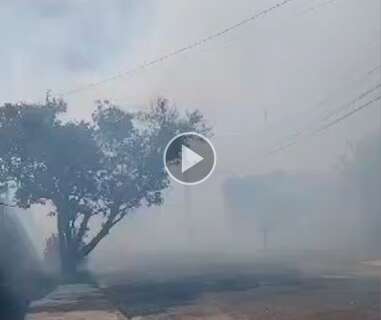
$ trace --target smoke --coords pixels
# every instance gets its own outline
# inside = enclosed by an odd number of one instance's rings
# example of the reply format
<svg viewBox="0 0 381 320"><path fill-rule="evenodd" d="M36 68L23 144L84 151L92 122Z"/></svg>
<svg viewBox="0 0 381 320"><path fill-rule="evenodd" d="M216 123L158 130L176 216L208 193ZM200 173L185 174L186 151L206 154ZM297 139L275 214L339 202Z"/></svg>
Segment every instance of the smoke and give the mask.
<svg viewBox="0 0 381 320"><path fill-rule="evenodd" d="M213 142L217 151L218 161L215 174L204 184L187 190L175 184L169 189L164 207L139 210L122 222L99 249L94 263L114 266L119 263L121 250L127 262L130 256L178 252L196 252L202 254L236 252L248 253L262 247L262 238L252 217L247 222L230 210L223 185L234 175L239 183L280 170L288 177L293 177L298 188L313 184L319 186L301 191L295 200L306 206L314 206L314 214L308 215L298 212L294 227L279 225L272 241L292 247L302 244L309 248L328 248L334 244L338 249L355 236L350 230L360 219L350 199L341 191L338 158L350 152L349 144L356 145L367 136L376 134L380 127L380 110L372 106L319 135L300 140L291 148L267 158L267 152L307 128L307 132L320 124L322 116L351 100L380 81L380 72L367 73L380 64L380 3L376 0L337 0L323 6L320 0L295 1L258 20L205 45L119 80L106 82L99 86L87 88L86 85L119 73L194 42L275 4L275 0L242 0L233 2L224 0L164 1L67 1L63 3L49 0L18 1L0 3L0 32L2 43L0 54L0 102L23 100L42 100L48 88L56 94L84 86L85 90L64 97L69 103L69 118L89 118L96 99L107 98L124 107L144 108L158 95L167 97L181 109L199 108L214 127ZM54 223L41 208L35 208L33 215L37 230L35 234L36 243L42 243L54 229ZM318 236L327 226L331 229L323 240ZM243 227L237 233L233 224ZM310 234L312 228L318 232Z"/></svg>

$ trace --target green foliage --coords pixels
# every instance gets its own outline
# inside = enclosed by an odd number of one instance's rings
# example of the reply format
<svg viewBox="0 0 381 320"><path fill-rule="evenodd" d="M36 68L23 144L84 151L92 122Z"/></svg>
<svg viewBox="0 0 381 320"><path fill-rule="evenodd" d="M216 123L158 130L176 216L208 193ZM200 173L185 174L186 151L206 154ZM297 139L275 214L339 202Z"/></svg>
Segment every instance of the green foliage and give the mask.
<svg viewBox="0 0 381 320"><path fill-rule="evenodd" d="M170 107L166 99L159 98L147 112L129 112L121 109L107 101L99 101L91 122L62 122L59 115L66 111L65 103L58 100L48 100L44 105L8 104L0 107L0 181L13 183L16 189L15 198L18 206L26 208L38 203L51 203L55 209L52 214L57 217L57 221L61 260L70 265L64 265L63 269L74 269L83 258L88 255L116 224L132 211L144 205L159 205L163 202L162 191L168 187L169 181L163 165L162 157L165 146L174 135L187 131L196 131L206 134L210 131L199 111L181 116L174 107ZM92 230L90 238L89 223L95 216L103 221L99 230Z"/></svg>

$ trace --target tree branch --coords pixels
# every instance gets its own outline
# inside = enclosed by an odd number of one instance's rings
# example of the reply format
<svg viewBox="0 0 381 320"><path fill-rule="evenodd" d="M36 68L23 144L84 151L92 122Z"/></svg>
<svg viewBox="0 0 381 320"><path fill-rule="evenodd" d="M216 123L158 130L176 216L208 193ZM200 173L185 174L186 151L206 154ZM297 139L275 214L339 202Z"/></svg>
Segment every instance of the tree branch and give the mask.
<svg viewBox="0 0 381 320"><path fill-rule="evenodd" d="M122 213L119 217L115 219L115 215L109 217L109 218L106 222L102 227L102 228L94 237L91 241L80 250L80 255L83 257L87 256L90 252L91 253L98 244L104 237L108 235L113 226L114 226L125 217L126 213Z"/></svg>
<svg viewBox="0 0 381 320"><path fill-rule="evenodd" d="M75 241L76 245L80 244L88 229L88 224L91 217L92 216L90 212L86 212L88 213L85 213L82 221L79 228L77 233L75 237Z"/></svg>

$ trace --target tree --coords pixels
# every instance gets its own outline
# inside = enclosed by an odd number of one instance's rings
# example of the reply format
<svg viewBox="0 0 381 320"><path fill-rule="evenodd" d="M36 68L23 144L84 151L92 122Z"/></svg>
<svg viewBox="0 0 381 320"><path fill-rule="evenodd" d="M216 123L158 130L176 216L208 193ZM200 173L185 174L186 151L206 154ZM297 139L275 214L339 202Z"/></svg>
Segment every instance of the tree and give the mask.
<svg viewBox="0 0 381 320"><path fill-rule="evenodd" d="M107 101L98 101L92 122L62 122L59 115L66 112L66 104L61 100L48 99L44 105L7 104L0 108L0 175L3 181L12 181L15 188L15 198L18 206L27 208L34 204L51 204L53 208L51 215L57 217L57 229L62 271L68 276L74 275L80 262L92 252L102 239L107 236L113 227L127 215L141 206L161 205L163 201L162 191L169 186L169 180L164 168L162 156L166 144L175 135L185 131L210 132L201 114L197 111L180 116L175 107L171 107L166 99L158 98L147 112L129 112L121 109ZM90 221L101 221L97 229L90 229Z"/></svg>

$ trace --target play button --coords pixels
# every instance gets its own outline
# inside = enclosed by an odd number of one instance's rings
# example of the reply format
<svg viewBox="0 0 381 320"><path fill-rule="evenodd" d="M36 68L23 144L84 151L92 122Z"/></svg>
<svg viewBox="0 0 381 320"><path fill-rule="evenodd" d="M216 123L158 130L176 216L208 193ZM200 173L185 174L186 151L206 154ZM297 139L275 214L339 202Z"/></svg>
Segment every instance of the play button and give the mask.
<svg viewBox="0 0 381 320"><path fill-rule="evenodd" d="M210 141L205 137L197 133L189 132L175 136L167 145L164 152L164 162L165 168L170 177L181 184L190 185L198 184L206 180L212 173L214 169L216 160L216 156L214 148Z"/></svg>
<svg viewBox="0 0 381 320"><path fill-rule="evenodd" d="M182 145L181 157L181 161L182 173L186 172L188 170L203 160L204 158L184 145Z"/></svg>

